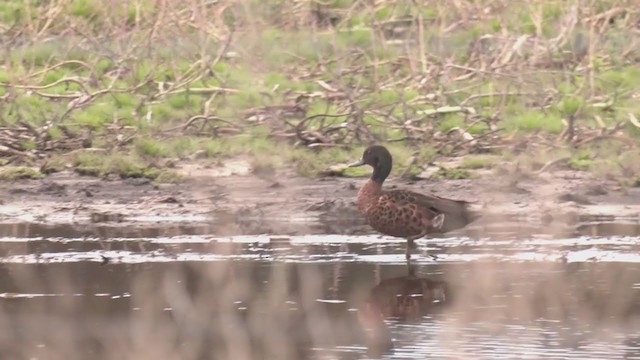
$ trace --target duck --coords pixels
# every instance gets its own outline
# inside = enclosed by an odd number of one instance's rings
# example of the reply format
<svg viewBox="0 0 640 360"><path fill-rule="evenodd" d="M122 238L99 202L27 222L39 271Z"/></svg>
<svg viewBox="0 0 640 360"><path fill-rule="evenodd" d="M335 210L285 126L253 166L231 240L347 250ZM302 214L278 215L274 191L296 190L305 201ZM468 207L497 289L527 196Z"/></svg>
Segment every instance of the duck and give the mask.
<svg viewBox="0 0 640 360"><path fill-rule="evenodd" d="M390 174L393 163L392 155L387 148L381 145L371 145L365 149L360 160L348 165L350 167L358 167L368 165L374 169L368 181L358 191L356 203L359 211L366 219L367 223L376 231L385 235L407 239L405 257L408 263L411 257L411 249L415 248L415 240L422 238L429 234L444 233L458 229L463 228L478 218L479 214L470 210L470 202L445 198L430 194L424 194L404 189L388 190L383 190L383 184Z"/></svg>

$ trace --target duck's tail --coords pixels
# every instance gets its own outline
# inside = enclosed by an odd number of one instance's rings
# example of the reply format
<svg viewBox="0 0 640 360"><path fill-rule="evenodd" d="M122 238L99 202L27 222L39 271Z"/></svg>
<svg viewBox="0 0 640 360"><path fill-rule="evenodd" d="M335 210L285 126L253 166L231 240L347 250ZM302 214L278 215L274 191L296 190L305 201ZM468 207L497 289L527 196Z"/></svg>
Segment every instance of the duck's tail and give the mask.
<svg viewBox="0 0 640 360"><path fill-rule="evenodd" d="M482 213L476 210L468 210L468 212L466 214L467 224L469 224L477 220L482 217Z"/></svg>
<svg viewBox="0 0 640 360"><path fill-rule="evenodd" d="M441 232L445 233L451 231L466 227L466 226L483 216L480 211L468 208L469 202L461 202L458 204L462 205L457 209L458 211L446 214L444 222L441 228Z"/></svg>

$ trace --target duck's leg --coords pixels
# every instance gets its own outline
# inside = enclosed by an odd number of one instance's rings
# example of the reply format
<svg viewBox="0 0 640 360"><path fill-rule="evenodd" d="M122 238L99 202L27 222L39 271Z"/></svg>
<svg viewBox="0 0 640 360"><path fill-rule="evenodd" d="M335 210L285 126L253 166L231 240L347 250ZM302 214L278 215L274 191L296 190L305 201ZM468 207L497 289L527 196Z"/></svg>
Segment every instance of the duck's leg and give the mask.
<svg viewBox="0 0 640 360"><path fill-rule="evenodd" d="M411 251L418 247L415 245L415 240L421 238L426 234L422 233L417 235L413 236L407 238L407 243L406 247L405 256L407 263L407 265L410 265Z"/></svg>
<svg viewBox="0 0 640 360"><path fill-rule="evenodd" d="M411 251L414 247L415 249L415 244L413 240L408 240L405 252L406 264L408 273L411 273L413 267L411 261Z"/></svg>
<svg viewBox="0 0 640 360"><path fill-rule="evenodd" d="M411 272L413 267L411 263L411 256L409 248L407 246L406 255L405 253L406 260L406 264L408 273L410 273Z"/></svg>
<svg viewBox="0 0 640 360"><path fill-rule="evenodd" d="M427 235L428 231L426 230L421 233L417 235L413 236L407 238L407 244L405 256L408 264L410 263L411 250L417 248L416 243L415 245L415 240L419 239ZM438 260L437 255L431 254L426 254L429 256L434 260Z"/></svg>

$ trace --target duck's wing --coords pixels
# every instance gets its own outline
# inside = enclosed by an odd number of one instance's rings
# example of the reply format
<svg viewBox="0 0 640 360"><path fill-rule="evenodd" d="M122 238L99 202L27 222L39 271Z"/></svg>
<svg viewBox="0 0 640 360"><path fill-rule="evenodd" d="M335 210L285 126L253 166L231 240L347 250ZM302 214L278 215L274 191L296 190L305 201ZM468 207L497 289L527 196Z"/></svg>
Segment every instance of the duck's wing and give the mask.
<svg viewBox="0 0 640 360"><path fill-rule="evenodd" d="M429 194L423 194L405 190L393 190L383 192L396 202L400 204L404 203L417 205L427 210L435 215L440 214L445 214L445 219L441 231L446 232L463 227L475 220L479 215L473 212L468 209L469 202L461 200L457 200L449 199Z"/></svg>

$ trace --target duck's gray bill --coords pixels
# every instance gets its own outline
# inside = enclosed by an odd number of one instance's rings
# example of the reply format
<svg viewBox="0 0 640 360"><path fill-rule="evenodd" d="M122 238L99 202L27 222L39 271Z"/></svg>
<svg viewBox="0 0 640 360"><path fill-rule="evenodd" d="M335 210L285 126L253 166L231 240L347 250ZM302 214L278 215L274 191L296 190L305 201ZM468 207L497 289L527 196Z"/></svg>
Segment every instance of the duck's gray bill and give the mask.
<svg viewBox="0 0 640 360"><path fill-rule="evenodd" d="M348 167L357 167L365 165L365 163L361 160L358 161L350 164L349 163Z"/></svg>

